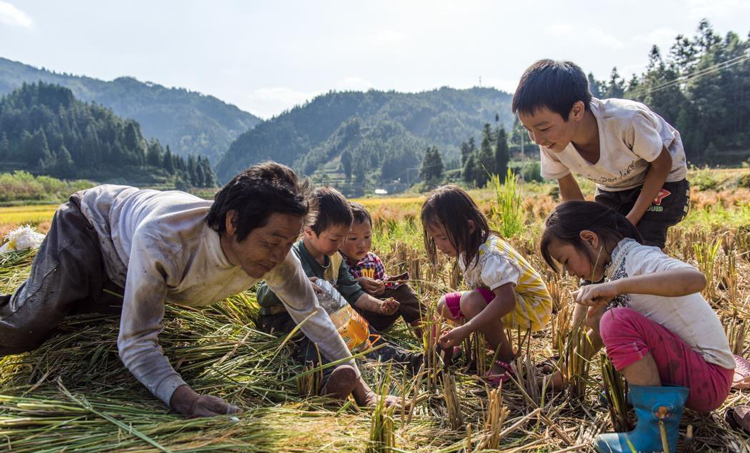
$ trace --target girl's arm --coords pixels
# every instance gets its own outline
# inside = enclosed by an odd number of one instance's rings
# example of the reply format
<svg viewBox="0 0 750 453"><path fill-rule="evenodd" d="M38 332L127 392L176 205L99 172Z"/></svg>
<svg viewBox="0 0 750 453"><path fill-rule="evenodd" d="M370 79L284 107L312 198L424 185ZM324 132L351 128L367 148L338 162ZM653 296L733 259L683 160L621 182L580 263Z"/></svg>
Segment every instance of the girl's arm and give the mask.
<svg viewBox="0 0 750 453"><path fill-rule="evenodd" d="M487 305L488 306L473 318L465 323L464 326L468 332L473 332L492 322L496 322L514 309L516 305L515 284L511 283L507 283L497 288L493 291L495 298Z"/></svg>
<svg viewBox="0 0 750 453"><path fill-rule="evenodd" d="M586 285L573 293L576 303L587 306L605 304L618 295L623 294L647 294L665 297L678 297L696 293L702 291L706 285L706 279L698 270L689 268L678 268L660 272L626 278L600 284Z"/></svg>
<svg viewBox="0 0 750 453"><path fill-rule="evenodd" d="M504 316L512 311L516 306L515 284L511 283L507 283L497 288L493 291L495 298L489 303L485 309L464 324L442 335L439 340L440 345L445 348L455 346L459 344L473 332L479 329L489 323L498 321Z"/></svg>

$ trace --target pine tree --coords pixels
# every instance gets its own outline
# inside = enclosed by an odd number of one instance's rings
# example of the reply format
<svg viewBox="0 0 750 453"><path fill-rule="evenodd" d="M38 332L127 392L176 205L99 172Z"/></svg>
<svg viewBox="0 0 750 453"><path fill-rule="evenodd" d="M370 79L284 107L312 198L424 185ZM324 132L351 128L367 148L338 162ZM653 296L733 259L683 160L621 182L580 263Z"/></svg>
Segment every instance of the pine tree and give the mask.
<svg viewBox="0 0 750 453"><path fill-rule="evenodd" d="M341 155L341 162L345 175L346 181L347 183L351 182L352 172L352 156L349 150L345 150Z"/></svg>
<svg viewBox="0 0 750 453"><path fill-rule="evenodd" d="M199 186L198 180L196 172L195 158L192 154L188 156L187 165L187 173L186 182L188 182L193 186Z"/></svg>
<svg viewBox="0 0 750 453"><path fill-rule="evenodd" d="M625 90L625 81L620 77L616 67L613 67L610 77L609 83L607 85L607 90L605 94L605 98L622 98L624 94Z"/></svg>
<svg viewBox="0 0 750 453"><path fill-rule="evenodd" d="M154 167L161 167L163 159L163 150L161 145L158 140L153 139L149 142L148 149L147 160L147 164Z"/></svg>
<svg viewBox="0 0 750 453"><path fill-rule="evenodd" d="M495 174L499 175L499 176L503 182L507 174L507 171L510 158L507 140L507 136L503 126L499 126L496 132L496 142L494 156L494 162Z"/></svg>
<svg viewBox="0 0 750 453"><path fill-rule="evenodd" d="M595 78L591 72L589 72L587 78L588 78L589 90L594 98L602 98L602 94L599 83Z"/></svg>
<svg viewBox="0 0 750 453"><path fill-rule="evenodd" d="M166 150L164 157L162 167L171 175L175 174L175 169L173 157L170 148L168 144Z"/></svg>
<svg viewBox="0 0 750 453"><path fill-rule="evenodd" d="M477 167L477 163L476 154L472 152L469 156L463 168L462 175L463 180L468 184L476 184Z"/></svg>
<svg viewBox="0 0 750 453"><path fill-rule="evenodd" d="M477 158L477 170L475 177L477 187L483 187L489 179L489 174L496 174L493 144L493 136L489 122L484 124L483 136L479 151Z"/></svg>
<svg viewBox="0 0 750 453"><path fill-rule="evenodd" d="M65 145L62 145L56 155L56 160L54 169L54 173L58 178L71 179L76 177L76 166L70 154Z"/></svg>
<svg viewBox="0 0 750 453"><path fill-rule="evenodd" d="M420 170L420 178L429 184L435 183L441 180L444 169L444 165L439 151L436 146L431 146L427 148L424 156Z"/></svg>

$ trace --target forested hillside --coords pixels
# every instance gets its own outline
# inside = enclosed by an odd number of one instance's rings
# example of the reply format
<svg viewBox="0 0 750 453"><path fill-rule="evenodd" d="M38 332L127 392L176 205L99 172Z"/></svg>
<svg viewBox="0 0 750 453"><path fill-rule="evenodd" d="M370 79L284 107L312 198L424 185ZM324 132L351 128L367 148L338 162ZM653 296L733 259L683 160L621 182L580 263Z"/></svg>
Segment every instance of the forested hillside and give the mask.
<svg viewBox="0 0 750 453"><path fill-rule="evenodd" d="M184 157L191 155L205 155L214 163L237 136L258 124L260 119L214 97L178 88L167 88L158 84L141 82L131 77L121 77L109 82L88 77L57 73L5 59L0 57L0 95L7 94L26 83L45 82L64 86L71 89L76 98L86 102L95 102L110 108L118 116L135 120L141 125L143 134L146 138L157 138L163 145L169 145L173 152Z"/></svg>
<svg viewBox="0 0 750 453"><path fill-rule="evenodd" d="M464 90L442 88L437 90L413 94L370 90L366 92L331 92L259 125L241 136L233 143L216 168L220 180L226 180L240 170L256 162L271 159L291 165L309 176L332 162L340 164L340 168L347 173L347 179L375 172L381 180L416 177L419 165L428 145L436 145L445 158L448 166L459 166L460 157L459 144L469 136L481 136L484 123L498 121L508 127L514 123L510 109L510 95L491 88L475 88Z"/></svg>
<svg viewBox="0 0 750 453"><path fill-rule="evenodd" d="M145 140L138 124L135 120L119 118L109 109L99 105L85 103L76 99L70 89L41 82L37 84L24 85L19 89L0 99L0 172L21 170L68 179L85 178L93 180L136 184L163 184L180 187L213 187L217 182L207 158L191 156L187 158L173 154L169 146L163 147L157 139Z"/></svg>

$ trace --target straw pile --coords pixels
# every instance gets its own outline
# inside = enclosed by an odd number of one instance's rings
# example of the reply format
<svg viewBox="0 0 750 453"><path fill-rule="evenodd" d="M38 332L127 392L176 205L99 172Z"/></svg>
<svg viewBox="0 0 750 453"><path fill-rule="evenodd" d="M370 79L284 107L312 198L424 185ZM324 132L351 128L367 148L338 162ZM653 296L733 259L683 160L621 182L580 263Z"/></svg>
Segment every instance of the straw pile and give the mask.
<svg viewBox="0 0 750 453"><path fill-rule="evenodd" d="M59 327L59 334L31 353L0 359L0 451L23 452L82 451L173 452L378 451L455 452L468 451L589 451L593 436L612 429L610 409L598 403L607 375L612 404L622 410L621 381L595 357L588 357L586 333L571 325L570 293L578 284L570 277L557 277L552 281L556 310L549 329L535 334L509 333L520 355L513 365L517 377L504 383L502 390L487 388L481 377L492 362L480 335L465 345L463 355L449 367L434 353L415 376L377 363L358 362L371 388L400 397L405 409L360 408L350 400L342 405L315 395L320 385L319 370L305 370L293 361L295 342L262 333L254 327L259 310L252 291L203 310L168 305L160 341L165 354L195 391L219 396L244 409L242 414L211 419L186 419L169 411L132 377L119 360L116 345L118 317L95 315L68 318ZM670 231L669 253L701 266L710 282L705 293L725 325L734 352L748 357L750 345L747 333L750 316L750 261L747 253L750 231L710 227ZM386 223L391 230L388 240L376 237L377 250L393 274L410 271L413 285L431 310L424 331L432 337L416 341L401 322L386 337L412 351L428 351L443 328L433 308L440 294L454 288L464 288L451 263L441 256L435 266L429 264L418 240L397 235L415 234L414 218L402 215L402 220ZM687 411L682 427L693 425L689 448L695 451L749 451L747 437L729 429L723 420L724 407L750 402L750 392L732 392L723 408L707 416ZM0 256L0 292L7 293L18 286L28 273L33 254L26 252ZM567 389L559 393L544 392L535 385L543 373L535 365L558 354ZM534 237L524 235L511 241L527 253L534 253ZM540 259L533 254L530 261L538 269L546 269ZM538 231L538 219L530 219L529 231Z"/></svg>

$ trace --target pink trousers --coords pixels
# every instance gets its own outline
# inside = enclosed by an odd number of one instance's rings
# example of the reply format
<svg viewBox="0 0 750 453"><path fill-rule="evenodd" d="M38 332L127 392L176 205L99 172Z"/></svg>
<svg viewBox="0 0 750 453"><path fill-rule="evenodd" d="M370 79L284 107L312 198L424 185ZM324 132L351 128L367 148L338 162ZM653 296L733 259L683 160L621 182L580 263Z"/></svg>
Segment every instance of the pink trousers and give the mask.
<svg viewBox="0 0 750 453"><path fill-rule="evenodd" d="M640 360L650 353L657 366L662 385L672 385L690 388L689 396L685 407L701 412L708 412L720 407L729 393L733 375L733 371L705 361L702 355L695 351L678 336L656 322L649 319L640 313L629 308L618 307L608 310L603 316L600 323L600 335L606 348L606 352L615 368L619 371Z"/></svg>

